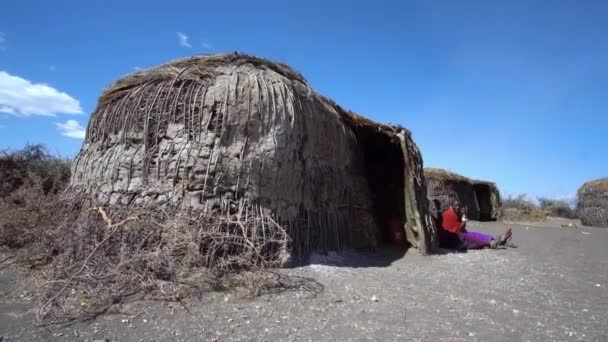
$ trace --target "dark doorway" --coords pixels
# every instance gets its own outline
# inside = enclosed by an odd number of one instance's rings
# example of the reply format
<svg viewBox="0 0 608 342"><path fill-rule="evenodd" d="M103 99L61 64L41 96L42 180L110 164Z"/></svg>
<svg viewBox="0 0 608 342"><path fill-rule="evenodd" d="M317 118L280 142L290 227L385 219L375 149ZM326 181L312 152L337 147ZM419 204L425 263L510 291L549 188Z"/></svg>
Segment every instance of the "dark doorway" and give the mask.
<svg viewBox="0 0 608 342"><path fill-rule="evenodd" d="M390 229L391 221L393 225L398 223L401 227L404 242L405 240L405 232L402 227L405 222L404 173L404 166L403 153L398 140L394 137L379 131L375 127L363 126L356 130L358 143L363 153L366 175L374 206L374 214L376 222L380 230L378 240L385 244L391 241Z"/></svg>
<svg viewBox="0 0 608 342"><path fill-rule="evenodd" d="M493 215L493 208L491 195L492 191L489 185L483 184L475 184L473 185L479 208L479 221L489 221L494 220Z"/></svg>

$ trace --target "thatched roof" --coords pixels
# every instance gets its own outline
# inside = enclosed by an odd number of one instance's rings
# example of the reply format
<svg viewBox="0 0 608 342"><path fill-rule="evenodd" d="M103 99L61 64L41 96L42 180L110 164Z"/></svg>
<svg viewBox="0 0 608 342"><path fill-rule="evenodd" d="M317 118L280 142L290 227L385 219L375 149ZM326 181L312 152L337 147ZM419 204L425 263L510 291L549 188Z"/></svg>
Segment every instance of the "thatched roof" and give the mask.
<svg viewBox="0 0 608 342"><path fill-rule="evenodd" d="M247 64L251 65L257 68L269 69L290 79L299 81L305 84L307 83L301 74L285 64L258 57L242 54L221 54L217 55L201 55L177 59L167 63L151 68L136 71L118 80L105 89L100 97L99 102L108 101L125 91L144 84L166 81L173 81L177 79L198 81L203 80L217 76L218 69L223 67L234 68Z"/></svg>
<svg viewBox="0 0 608 342"><path fill-rule="evenodd" d="M439 210L444 210L448 208L454 200L458 200L465 209L467 217L476 220L479 218L479 206L477 202L473 186L469 178L463 176L447 170L434 168L425 168L424 173L427 185L428 197L432 202L439 202Z"/></svg>
<svg viewBox="0 0 608 342"><path fill-rule="evenodd" d="M579 193L596 192L608 192L608 177L604 178L598 179L597 180L589 181L583 184L578 191Z"/></svg>
<svg viewBox="0 0 608 342"><path fill-rule="evenodd" d="M428 168L424 168L425 177L440 180L453 181L457 181L470 182L472 181L468 178L454 172L444 169L435 168L431 168L427 167Z"/></svg>
<svg viewBox="0 0 608 342"><path fill-rule="evenodd" d="M577 193L577 211L582 223L586 225L604 227L608 227L608 177L586 182L580 187Z"/></svg>
<svg viewBox="0 0 608 342"><path fill-rule="evenodd" d="M238 96L239 86L238 73L246 74L249 67L273 72L283 77L290 85L274 94L265 94L275 101L275 97L294 95L289 92L296 93L306 98L313 98L335 111L346 124L356 127L361 126L370 126L382 131L393 133L402 132L408 136L412 133L402 126L378 123L341 107L329 98L314 92L300 73L285 64L250 55L232 53L234 54L202 55L179 59L151 68L136 71L114 82L103 91L99 99L95 112L99 112L104 115L95 115L90 122L96 129L87 129L86 141L94 141L104 139L110 134L123 130L123 134L130 132L144 131L144 135L150 135L149 128L143 122L148 121L151 113L181 106L175 100L180 97L187 97L189 102L196 102L198 97L205 97L206 86L211 80L220 76L237 75L233 96ZM256 78L258 88L268 88L270 84L265 84L263 79ZM229 105L230 99L217 99ZM191 114L192 110L186 108L182 110ZM94 122L97 116L103 122ZM250 80L240 80L244 83Z"/></svg>

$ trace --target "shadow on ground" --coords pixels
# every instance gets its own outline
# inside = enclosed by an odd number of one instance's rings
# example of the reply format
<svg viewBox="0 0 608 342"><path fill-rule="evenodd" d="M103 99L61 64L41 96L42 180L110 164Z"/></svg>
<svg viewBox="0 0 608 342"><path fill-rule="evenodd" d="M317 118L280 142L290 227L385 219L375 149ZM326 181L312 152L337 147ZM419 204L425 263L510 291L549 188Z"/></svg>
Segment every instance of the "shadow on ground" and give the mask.
<svg viewBox="0 0 608 342"><path fill-rule="evenodd" d="M374 251L349 250L341 252L336 252L332 251L325 253L315 253L310 256L295 262L290 266L295 267L299 267L313 265L319 265L343 267L354 268L377 268L388 267L408 254L414 254L418 253L415 249L402 247L393 245L386 244Z"/></svg>

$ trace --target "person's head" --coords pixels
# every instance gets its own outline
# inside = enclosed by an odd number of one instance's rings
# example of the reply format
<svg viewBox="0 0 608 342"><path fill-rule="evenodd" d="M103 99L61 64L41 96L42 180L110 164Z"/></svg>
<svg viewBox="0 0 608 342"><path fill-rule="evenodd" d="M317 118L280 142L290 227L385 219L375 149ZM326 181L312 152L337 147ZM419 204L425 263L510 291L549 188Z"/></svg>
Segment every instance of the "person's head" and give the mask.
<svg viewBox="0 0 608 342"><path fill-rule="evenodd" d="M458 200L454 200L451 205L452 209L458 213L460 213L462 212L462 208L460 202Z"/></svg>

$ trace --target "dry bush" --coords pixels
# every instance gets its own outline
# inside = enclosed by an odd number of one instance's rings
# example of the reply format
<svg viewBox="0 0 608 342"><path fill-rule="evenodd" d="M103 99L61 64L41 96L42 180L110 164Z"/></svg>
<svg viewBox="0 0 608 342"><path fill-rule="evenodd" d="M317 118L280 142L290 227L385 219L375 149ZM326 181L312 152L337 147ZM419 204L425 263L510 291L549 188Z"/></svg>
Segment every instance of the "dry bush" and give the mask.
<svg viewBox="0 0 608 342"><path fill-rule="evenodd" d="M63 218L55 214L55 210L65 204L59 198L59 194L66 186L70 176L69 161L50 155L42 145L27 145L22 150L10 152L6 151L0 153L0 245L16 248L25 246L35 240L53 239L52 233L54 228ZM55 252L45 250L35 254L40 256L46 253L51 254Z"/></svg>
<svg viewBox="0 0 608 342"><path fill-rule="evenodd" d="M15 151L0 151L0 198L8 196L23 186L39 186L44 194L56 194L62 191L66 186L69 181L70 175L70 164L69 160L59 157L51 155L43 145L26 145L23 149Z"/></svg>
<svg viewBox="0 0 608 342"><path fill-rule="evenodd" d="M81 208L78 219L60 224L57 242L61 246L61 250L43 274L48 281L42 288L43 298L39 313L41 321L48 317L72 319L93 317L118 302L134 295L167 300L178 300L212 290L224 290L253 281L243 276L243 271L262 270L287 264L289 238L284 229L263 213L245 213L244 209L232 214L221 213L207 214L174 210L114 208ZM264 292L264 287L269 287L268 282L259 275L252 284L241 286L255 293Z"/></svg>
<svg viewBox="0 0 608 342"><path fill-rule="evenodd" d="M574 208L574 204L570 201L565 200L561 199L554 199L543 197L539 197L538 200L540 208L548 215L555 217L560 217L564 218L573 219L577 218L577 214Z"/></svg>
<svg viewBox="0 0 608 342"><path fill-rule="evenodd" d="M510 195L503 202L503 221L526 222L531 222L542 221L546 219L546 212L530 200L526 194L521 194L516 196Z"/></svg>
<svg viewBox="0 0 608 342"><path fill-rule="evenodd" d="M256 295L298 288L317 293L323 288L311 279L283 275L269 270L288 264L290 255L290 238L283 226L276 222L268 212L243 202L222 204L212 212L186 211L182 208L164 207L133 208L119 207L94 207L86 198L60 192L64 185L64 164L35 148L30 148L24 153L5 154L0 159L3 174L15 176L3 178L2 189L6 190L0 198L0 245L17 249L18 261L29 268L39 270L34 274L40 279L38 318L45 323L93 318L114 305L126 300L145 298L180 301L188 296L196 296L208 291L235 291L247 295Z"/></svg>
<svg viewBox="0 0 608 342"><path fill-rule="evenodd" d="M261 211L242 206L234 212L218 212L206 214L198 212L184 212L178 209L148 208L131 209L122 207L90 207L85 200L64 195L52 205L40 207L38 217L55 217L46 223L41 220L25 221L18 232L30 236L27 243L21 243L21 262L31 267L45 265L40 271L39 306L38 317L41 322L50 323L94 318L116 304L127 300L143 298L181 301L185 298L200 295L209 291L235 291L250 296L296 288L318 293L323 288L311 279L283 275L269 270L275 267L288 265L290 237L281 226ZM30 210L29 206L18 210Z"/></svg>

